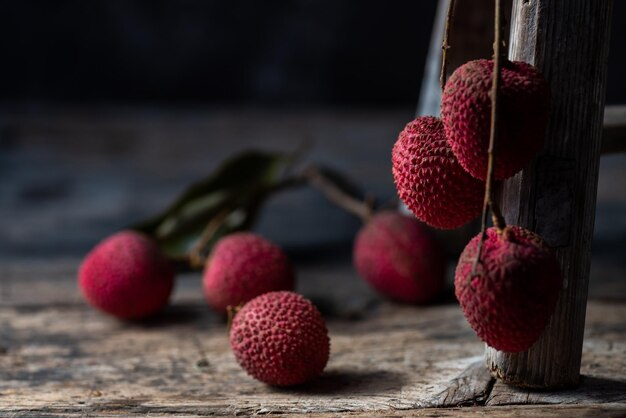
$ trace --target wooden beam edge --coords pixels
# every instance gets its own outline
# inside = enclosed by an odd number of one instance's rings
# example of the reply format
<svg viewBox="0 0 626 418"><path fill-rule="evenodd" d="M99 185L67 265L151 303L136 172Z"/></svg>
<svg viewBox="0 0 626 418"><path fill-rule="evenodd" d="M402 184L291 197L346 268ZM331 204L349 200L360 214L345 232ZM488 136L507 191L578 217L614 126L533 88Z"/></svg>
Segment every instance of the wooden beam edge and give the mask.
<svg viewBox="0 0 626 418"><path fill-rule="evenodd" d="M626 105L613 105L605 107L603 127L603 132L601 144L601 154L621 153L626 152Z"/></svg>

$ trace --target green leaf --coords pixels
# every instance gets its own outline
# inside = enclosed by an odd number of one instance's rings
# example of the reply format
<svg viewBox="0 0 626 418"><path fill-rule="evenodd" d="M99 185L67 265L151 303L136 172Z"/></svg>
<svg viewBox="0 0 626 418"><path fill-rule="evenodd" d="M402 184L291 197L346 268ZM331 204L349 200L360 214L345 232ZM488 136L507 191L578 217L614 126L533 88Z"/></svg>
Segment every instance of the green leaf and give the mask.
<svg viewBox="0 0 626 418"><path fill-rule="evenodd" d="M194 247L209 224L219 218L219 223L206 246L207 251L219 237L237 231L250 228L255 220L261 205L269 194L289 182L288 171L294 163L294 156L290 154L275 154L256 151L249 151L240 154L224 162L216 171L206 178L192 185L162 213L155 217L131 227L153 237L168 257L172 259L185 259Z"/></svg>

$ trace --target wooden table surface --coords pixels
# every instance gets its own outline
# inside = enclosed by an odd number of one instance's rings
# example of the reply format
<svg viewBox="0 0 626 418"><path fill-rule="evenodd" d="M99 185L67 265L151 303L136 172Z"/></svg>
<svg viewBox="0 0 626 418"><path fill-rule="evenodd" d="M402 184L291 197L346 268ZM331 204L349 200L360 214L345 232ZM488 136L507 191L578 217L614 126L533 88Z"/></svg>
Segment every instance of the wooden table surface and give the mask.
<svg viewBox="0 0 626 418"><path fill-rule="evenodd" d="M482 364L483 346L466 323L450 289L437 304L425 307L398 305L379 299L357 276L350 264L350 241L359 224L332 207L314 192L298 191L272 200L258 228L286 247L298 270L298 290L315 302L327 319L331 338L331 357L324 375L305 386L291 389L273 389L248 377L237 364L229 348L225 322L209 310L202 298L199 272L180 276L171 305L154 319L141 323L120 323L87 307L76 288L76 271L82 255L94 243L117 228L155 212L187 182L208 173L225 155L252 146L285 149L308 135L318 143L311 158L336 164L380 196L393 196L388 169L388 150L412 110L305 110L289 112L209 109L200 111L92 110L5 112L0 122L0 169L4 173L0 188L0 223L4 236L0 242L0 416L187 416L271 414L325 416L343 415L376 416L626 416L626 269L623 258L625 244L626 172L624 155L606 157L601 165L598 213L580 387L556 392L540 392L512 388L491 379Z"/></svg>

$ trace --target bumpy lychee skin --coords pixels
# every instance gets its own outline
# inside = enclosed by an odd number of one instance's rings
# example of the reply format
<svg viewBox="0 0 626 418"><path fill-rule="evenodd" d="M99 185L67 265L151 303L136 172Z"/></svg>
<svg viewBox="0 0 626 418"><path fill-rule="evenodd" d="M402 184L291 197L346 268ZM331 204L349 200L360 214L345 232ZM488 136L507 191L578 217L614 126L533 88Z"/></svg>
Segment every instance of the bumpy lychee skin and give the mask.
<svg viewBox="0 0 626 418"><path fill-rule="evenodd" d="M495 179L508 178L524 168L542 147L549 115L550 99L550 90L545 80L535 68L525 62L505 62L502 68L498 107L498 133L495 158ZM486 177L488 156L487 152L490 134L491 106L490 92L492 84L493 61L483 59L468 62L457 69L447 81L442 97L441 113L449 143L460 164L473 176L483 181Z"/></svg>
<svg viewBox="0 0 626 418"><path fill-rule="evenodd" d="M353 262L358 273L376 290L382 295L401 302L419 304L432 302L442 290L445 284L444 276L445 264L443 253L438 243L430 233L417 219L393 211L385 211L377 214L360 230L356 238L353 250Z"/></svg>
<svg viewBox="0 0 626 418"><path fill-rule="evenodd" d="M228 306L236 306L247 302L255 297L267 292L282 290L293 290L295 281L293 269L287 257L280 247L253 233L243 232L230 235L223 238L216 244L208 260L203 279L204 294L207 301L214 310L221 313L225 313Z"/></svg>
<svg viewBox="0 0 626 418"><path fill-rule="evenodd" d="M467 173L457 161L446 139L442 121L434 117L420 117L406 125L393 148L392 155L392 170L399 197L415 215L420 220L435 228L444 229L453 229L461 226L477 217L481 213L484 191L484 184Z"/></svg>
<svg viewBox="0 0 626 418"><path fill-rule="evenodd" d="M107 238L96 246L85 258L79 270L78 276L79 286L86 300L97 309L121 319L139 319L152 315L163 307L168 301L173 288L174 273L168 261L154 242L144 235L131 231L122 231Z"/></svg>
<svg viewBox="0 0 626 418"><path fill-rule="evenodd" d="M477 264L476 276L472 277L472 268L479 244L480 234L472 239L461 254L455 276L455 294L469 323L480 338L493 348L507 352L518 352L527 350L540 336L547 325L555 308L562 285L562 278L558 261L552 252L537 234L517 226L507 226L500 235L494 227L488 229L481 256L481 263Z"/></svg>
<svg viewBox="0 0 626 418"><path fill-rule="evenodd" d="M230 332L230 343L237 360L249 375L267 384L274 386L289 386L302 384L320 375L327 364L330 350L330 343L324 319L315 306L308 300L296 293L285 291L266 293L250 301L235 315Z"/></svg>

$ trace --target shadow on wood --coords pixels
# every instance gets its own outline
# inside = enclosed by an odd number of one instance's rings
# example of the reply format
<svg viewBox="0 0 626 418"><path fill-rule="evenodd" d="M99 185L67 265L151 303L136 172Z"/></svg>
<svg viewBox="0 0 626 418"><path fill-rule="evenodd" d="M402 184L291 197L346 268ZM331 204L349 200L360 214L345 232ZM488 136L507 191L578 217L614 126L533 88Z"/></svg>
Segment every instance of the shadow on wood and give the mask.
<svg viewBox="0 0 626 418"><path fill-rule="evenodd" d="M123 322L126 324L143 328L160 328L182 324L194 323L198 322L202 319L212 324L226 324L225 318L214 313L208 308L206 304L201 303L197 304L188 304L169 305L151 317L140 320Z"/></svg>
<svg viewBox="0 0 626 418"><path fill-rule="evenodd" d="M284 392L296 394L336 396L340 394L370 394L374 396L384 393L398 391L406 384L407 380L403 374L395 372L381 370L377 371L351 370L335 369L327 372L311 382L304 385L293 388L278 389Z"/></svg>

